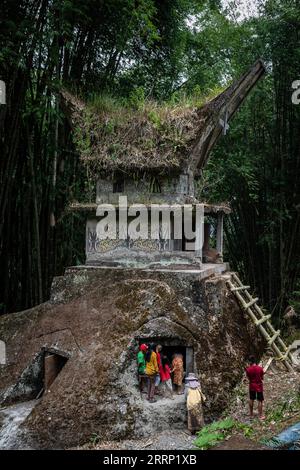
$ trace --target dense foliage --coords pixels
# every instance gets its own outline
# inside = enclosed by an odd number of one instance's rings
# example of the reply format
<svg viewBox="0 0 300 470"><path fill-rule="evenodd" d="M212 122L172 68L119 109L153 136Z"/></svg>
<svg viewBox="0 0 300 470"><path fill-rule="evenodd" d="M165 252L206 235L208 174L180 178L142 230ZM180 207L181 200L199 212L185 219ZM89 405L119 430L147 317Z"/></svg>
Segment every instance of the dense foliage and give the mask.
<svg viewBox="0 0 300 470"><path fill-rule="evenodd" d="M260 15L242 20L237 18L234 6L223 9L223 1L211 0L3 0L0 5L0 78L7 83L7 105L0 107L0 271L1 278L0 308L2 312L24 309L47 299L52 278L63 272L65 266L84 262L84 222L78 213L70 214L65 209L69 200L79 199L87 184L85 171L79 163L57 91L63 85L95 102L95 94L101 95L100 104L115 99L124 100L136 109L149 99L177 103L190 97L208 95L241 73L260 56L267 62L269 73L232 122L228 135L220 142L211 158L201 184L201 194L214 200L230 200L234 210L226 226L228 257L234 269L238 269L256 288L266 306L272 309L278 318L288 302L295 297L299 280L299 212L295 209L299 201L300 142L300 107L291 103L292 81L299 79L300 47L300 8L298 0L270 0L258 2Z"/></svg>
<svg viewBox="0 0 300 470"><path fill-rule="evenodd" d="M263 57L269 69L269 74L252 95L231 125L231 131L226 138L221 141L208 165L205 185L210 188L210 197L229 199L234 212L228 220L226 233L228 240L227 246L231 263L257 290L265 305L272 309L278 320L291 297L299 278L300 246L300 220L298 207L300 196L299 182L300 178L300 107L292 103L292 82L299 78L300 48L300 3L295 1L281 2L276 0L267 2L263 10L263 16L241 25L241 55L237 54L240 65L250 49ZM217 185L212 182L218 181Z"/></svg>

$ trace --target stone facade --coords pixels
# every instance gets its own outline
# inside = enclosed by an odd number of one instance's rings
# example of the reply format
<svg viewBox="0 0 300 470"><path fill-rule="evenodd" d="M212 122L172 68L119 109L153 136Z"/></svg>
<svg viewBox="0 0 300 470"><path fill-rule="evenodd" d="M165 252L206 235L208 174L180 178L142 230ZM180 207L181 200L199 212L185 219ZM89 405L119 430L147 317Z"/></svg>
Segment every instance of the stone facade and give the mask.
<svg viewBox="0 0 300 470"><path fill-rule="evenodd" d="M112 204L118 204L118 199L120 195L126 195L128 199L129 204L139 203L144 204L149 204L153 203L160 204L184 204L190 201L194 198L194 179L192 174L186 174L182 173L177 175L163 176L155 176L155 179L149 172L148 176L136 180L127 176L126 177L108 178L106 179L102 178L97 180L97 188L96 203L99 204L107 203Z"/></svg>
<svg viewBox="0 0 300 470"><path fill-rule="evenodd" d="M170 234L174 231L175 217L174 212L170 210L170 232L164 236L162 225L161 224L159 237L152 239L150 226L152 205L166 205L171 208L188 206L193 207L193 220L194 228L199 234L203 227L195 216L196 204L201 204L194 198L194 178L192 173L188 174L183 173L176 176L161 176L152 181L151 175L135 182L133 178L116 176L115 178L103 177L97 181L97 191L95 207L102 205L113 206L116 210L116 233L114 238L108 237L104 239L98 236L97 224L107 216L105 215L99 216L90 214L87 220L86 229L86 265L149 267L172 265L183 265L201 268L202 250L195 250L194 240L179 239ZM126 197L126 202L129 206L133 204L142 204L147 208L148 232L148 239L132 239L129 235L125 238L120 236L118 221L120 197ZM223 240L223 211L219 209L217 215L218 221L217 248L220 253L220 258L222 262ZM128 224L133 220L128 211ZM182 224L185 222L182 209ZM205 243L208 247L208 239Z"/></svg>

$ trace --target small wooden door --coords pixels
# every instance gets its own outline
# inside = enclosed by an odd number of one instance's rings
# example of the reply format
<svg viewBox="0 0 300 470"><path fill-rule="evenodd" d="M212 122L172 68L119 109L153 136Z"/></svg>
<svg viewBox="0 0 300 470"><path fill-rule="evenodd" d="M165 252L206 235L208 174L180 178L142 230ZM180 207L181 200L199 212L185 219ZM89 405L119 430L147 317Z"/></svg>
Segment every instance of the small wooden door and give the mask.
<svg viewBox="0 0 300 470"><path fill-rule="evenodd" d="M64 357L57 354L51 353L46 353L44 360L44 388L45 390L49 389L51 385L65 364L67 360L68 359Z"/></svg>

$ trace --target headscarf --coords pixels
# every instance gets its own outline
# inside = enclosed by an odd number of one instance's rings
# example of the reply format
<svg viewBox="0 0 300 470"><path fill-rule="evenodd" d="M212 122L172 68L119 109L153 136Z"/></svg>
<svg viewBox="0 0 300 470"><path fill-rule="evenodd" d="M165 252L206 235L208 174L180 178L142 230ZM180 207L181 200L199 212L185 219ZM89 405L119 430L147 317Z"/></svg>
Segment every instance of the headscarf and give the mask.
<svg viewBox="0 0 300 470"><path fill-rule="evenodd" d="M148 347L146 344L141 344L140 347L140 351L145 352L147 351Z"/></svg>
<svg viewBox="0 0 300 470"><path fill-rule="evenodd" d="M186 378L185 377L186 386L194 389L195 388L200 388L200 383L198 379L195 374L191 373L190 372Z"/></svg>

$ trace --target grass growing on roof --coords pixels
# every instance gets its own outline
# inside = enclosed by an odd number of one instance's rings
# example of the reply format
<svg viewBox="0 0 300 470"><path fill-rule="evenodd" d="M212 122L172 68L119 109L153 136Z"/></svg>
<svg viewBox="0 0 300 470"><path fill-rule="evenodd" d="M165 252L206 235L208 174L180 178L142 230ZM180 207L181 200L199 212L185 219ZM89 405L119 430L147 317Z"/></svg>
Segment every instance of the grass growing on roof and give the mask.
<svg viewBox="0 0 300 470"><path fill-rule="evenodd" d="M202 108L204 104L220 93L221 89L214 89L208 96L204 96L199 92L189 96L185 95L175 96L168 102L159 103L145 98L141 90L131 93L128 99L114 97L106 94L92 94L86 104L81 103L73 110L74 130L75 141L83 162L96 170L98 166L102 169L118 170L121 166L123 170L137 168L141 170L145 168L159 169L163 171L169 168L179 168L193 146L194 142L206 120L206 115Z"/></svg>
<svg viewBox="0 0 300 470"><path fill-rule="evenodd" d="M129 97L127 98L115 96L108 93L96 93L94 92L90 94L86 103L89 109L101 115L117 115L128 114L132 115L138 112L142 113L146 112L150 114L156 111L157 115L162 115L167 112L176 110L178 108L182 109L189 108L200 108L224 91L224 87L214 87L204 94L197 86L194 91L195 92L189 94L183 93L174 93L169 100L159 102L145 97L143 92L140 87L138 87L130 93Z"/></svg>

